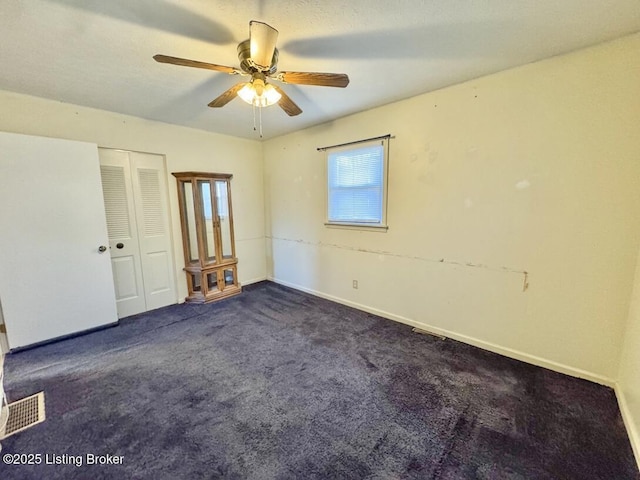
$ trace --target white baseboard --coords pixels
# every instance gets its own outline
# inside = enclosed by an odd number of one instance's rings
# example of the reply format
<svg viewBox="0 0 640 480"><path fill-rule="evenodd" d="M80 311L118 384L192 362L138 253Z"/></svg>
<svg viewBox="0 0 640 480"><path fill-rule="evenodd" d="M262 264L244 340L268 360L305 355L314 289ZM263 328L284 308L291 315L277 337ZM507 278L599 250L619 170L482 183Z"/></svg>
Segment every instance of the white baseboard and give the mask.
<svg viewBox="0 0 640 480"><path fill-rule="evenodd" d="M253 279L245 280L241 282L241 285L244 286L263 281L267 280L269 279L265 276L261 277L258 277Z"/></svg>
<svg viewBox="0 0 640 480"><path fill-rule="evenodd" d="M637 428L632 415L629 409L624 392L617 382L614 387L614 388L621 414L623 420L626 428L639 470L640 470L640 433Z"/></svg>
<svg viewBox="0 0 640 480"><path fill-rule="evenodd" d="M267 280L323 298L392 320L428 331L508 357L575 377L585 379L603 385L614 388L616 381L607 377L519 351L462 334L437 327L388 312L374 308L288 282L268 276Z"/></svg>

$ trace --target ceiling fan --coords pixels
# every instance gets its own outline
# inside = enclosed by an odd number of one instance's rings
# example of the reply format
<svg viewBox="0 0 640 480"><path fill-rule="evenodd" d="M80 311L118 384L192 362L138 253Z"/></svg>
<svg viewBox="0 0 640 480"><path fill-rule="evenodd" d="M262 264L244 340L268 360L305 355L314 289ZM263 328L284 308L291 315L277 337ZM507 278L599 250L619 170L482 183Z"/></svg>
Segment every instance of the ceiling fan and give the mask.
<svg viewBox="0 0 640 480"><path fill-rule="evenodd" d="M158 54L153 57L157 62L213 70L235 75L251 76L250 81L236 84L207 105L216 108L222 107L238 96L246 102L257 107L263 107L277 103L290 117L302 113L300 107L279 87L268 82L268 80L276 80L283 83L306 85L327 86L344 88L349 84L348 75L331 73L277 71L278 53L276 46L278 31L266 23L255 21L250 21L250 38L240 43L237 48L240 68L225 66Z"/></svg>

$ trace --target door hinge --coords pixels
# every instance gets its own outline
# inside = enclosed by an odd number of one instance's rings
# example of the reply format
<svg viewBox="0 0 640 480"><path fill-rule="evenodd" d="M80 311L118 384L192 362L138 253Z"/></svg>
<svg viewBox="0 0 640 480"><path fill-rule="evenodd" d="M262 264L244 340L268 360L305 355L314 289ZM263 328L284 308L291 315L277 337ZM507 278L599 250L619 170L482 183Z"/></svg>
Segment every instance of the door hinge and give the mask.
<svg viewBox="0 0 640 480"><path fill-rule="evenodd" d="M6 333L4 334L8 333L6 331L6 327L4 323L3 323L1 324L0 325L0 333Z"/></svg>

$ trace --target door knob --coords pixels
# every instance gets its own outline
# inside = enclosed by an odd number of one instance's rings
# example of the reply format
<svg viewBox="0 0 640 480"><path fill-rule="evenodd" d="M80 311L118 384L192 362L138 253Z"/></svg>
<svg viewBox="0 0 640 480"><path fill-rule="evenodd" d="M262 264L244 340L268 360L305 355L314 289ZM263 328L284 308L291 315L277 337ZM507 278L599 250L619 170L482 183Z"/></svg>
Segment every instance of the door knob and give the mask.
<svg viewBox="0 0 640 480"><path fill-rule="evenodd" d="M104 253L107 249L107 247L103 245L99 246L98 250L100 253Z"/></svg>
<svg viewBox="0 0 640 480"><path fill-rule="evenodd" d="M117 249L122 249L124 246L124 244L122 243L117 243L116 246Z"/></svg>

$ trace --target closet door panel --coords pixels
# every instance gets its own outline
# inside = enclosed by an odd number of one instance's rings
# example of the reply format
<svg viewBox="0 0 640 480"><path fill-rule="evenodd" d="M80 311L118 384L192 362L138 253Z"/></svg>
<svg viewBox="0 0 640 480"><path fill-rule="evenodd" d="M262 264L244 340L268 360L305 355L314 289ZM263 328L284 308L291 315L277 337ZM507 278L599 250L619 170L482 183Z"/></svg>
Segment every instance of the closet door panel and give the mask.
<svg viewBox="0 0 640 480"><path fill-rule="evenodd" d="M130 169L129 153L125 151L99 148L102 187L109 237L109 248L113 273L113 279L119 319L146 311L146 303L144 289L136 219Z"/></svg>
<svg viewBox="0 0 640 480"><path fill-rule="evenodd" d="M138 234L144 283L145 296L148 310L176 303L175 277L173 267L172 247L170 227L166 177L163 156L130 151L131 169L136 211L136 216L138 220Z"/></svg>

